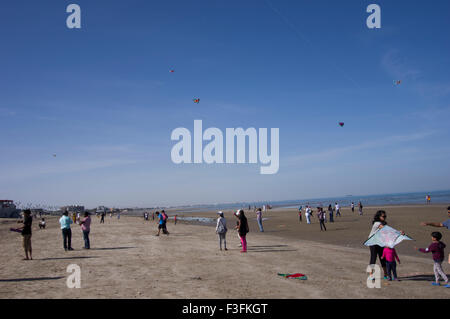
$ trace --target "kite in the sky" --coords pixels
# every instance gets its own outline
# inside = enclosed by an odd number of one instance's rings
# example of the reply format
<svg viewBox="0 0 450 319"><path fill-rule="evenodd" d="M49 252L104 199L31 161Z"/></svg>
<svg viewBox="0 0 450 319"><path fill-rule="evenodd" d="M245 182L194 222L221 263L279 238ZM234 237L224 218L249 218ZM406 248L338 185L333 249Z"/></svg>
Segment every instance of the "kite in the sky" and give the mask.
<svg viewBox="0 0 450 319"><path fill-rule="evenodd" d="M53 157L56 157L56 154L53 154Z"/></svg>
<svg viewBox="0 0 450 319"><path fill-rule="evenodd" d="M386 247L393 248L398 244L404 240L414 240L408 236L400 234L402 233L389 226L385 226L376 232L364 243L365 246L369 246L378 245L382 247Z"/></svg>
<svg viewBox="0 0 450 319"><path fill-rule="evenodd" d="M400 85L401 84L401 80L394 80L393 83L395 85Z"/></svg>
<svg viewBox="0 0 450 319"><path fill-rule="evenodd" d="M194 103L198 104L200 101L200 99L198 98L194 98L193 101Z"/></svg>
<svg viewBox="0 0 450 319"><path fill-rule="evenodd" d="M176 72L172 69L168 72L172 73Z"/></svg>
<svg viewBox="0 0 450 319"><path fill-rule="evenodd" d="M339 124L342 128L343 127L345 123L343 122L339 122Z"/></svg>

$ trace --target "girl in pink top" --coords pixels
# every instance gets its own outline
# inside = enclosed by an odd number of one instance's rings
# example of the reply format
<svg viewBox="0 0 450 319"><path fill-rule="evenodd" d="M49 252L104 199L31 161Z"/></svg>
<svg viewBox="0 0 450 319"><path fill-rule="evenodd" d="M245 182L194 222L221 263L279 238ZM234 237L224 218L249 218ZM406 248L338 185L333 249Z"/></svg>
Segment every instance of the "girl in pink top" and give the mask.
<svg viewBox="0 0 450 319"><path fill-rule="evenodd" d="M389 281L394 280L398 281L396 269L396 260L400 263L399 257L398 256L394 248L384 247L383 253L381 259L385 259L386 261L387 273L388 273ZM393 274L393 279L392 276L392 272Z"/></svg>

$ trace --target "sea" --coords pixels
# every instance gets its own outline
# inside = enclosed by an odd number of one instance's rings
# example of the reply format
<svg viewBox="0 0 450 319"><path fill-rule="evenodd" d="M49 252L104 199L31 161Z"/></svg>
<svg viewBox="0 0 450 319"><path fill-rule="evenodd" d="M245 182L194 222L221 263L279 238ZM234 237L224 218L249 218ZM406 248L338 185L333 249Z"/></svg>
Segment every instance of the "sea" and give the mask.
<svg viewBox="0 0 450 319"><path fill-rule="evenodd" d="M338 197L312 198L289 200L279 201L257 202L243 202L219 204L207 205L196 205L179 207L173 208L185 212L222 211L237 209L248 209L248 207L261 207L268 204L273 208L296 208L303 206L309 205L313 207L333 205L337 202L341 207L350 206L352 202L357 206L360 201L364 207L369 206L385 206L400 205L423 204L427 204L426 197L428 194L431 199L431 204L446 204L450 205L450 189L443 191L424 192L402 193L395 193L375 195L347 195Z"/></svg>

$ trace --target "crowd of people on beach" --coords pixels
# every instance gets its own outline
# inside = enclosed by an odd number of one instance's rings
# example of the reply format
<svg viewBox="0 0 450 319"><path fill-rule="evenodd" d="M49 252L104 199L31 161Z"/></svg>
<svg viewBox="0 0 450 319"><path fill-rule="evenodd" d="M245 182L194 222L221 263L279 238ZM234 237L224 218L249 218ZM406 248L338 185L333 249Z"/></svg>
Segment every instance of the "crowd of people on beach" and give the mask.
<svg viewBox="0 0 450 319"><path fill-rule="evenodd" d="M325 223L327 222L327 211L328 213L328 221L333 224L334 220L334 217L342 217L341 212L341 208L339 204L335 201L334 208L330 203L326 213L322 206L317 206L317 215L320 226L321 231L326 231ZM305 216L307 224L312 224L311 219L314 215L314 211L308 203L305 208ZM303 222L302 214L303 206L300 206L298 210L299 222ZM359 202L358 207L358 211L360 216L364 215L363 214L363 206L361 202ZM353 213L355 210L355 205L353 201L350 206Z"/></svg>
<svg viewBox="0 0 450 319"><path fill-rule="evenodd" d="M83 236L84 245L83 249L90 249L90 242L89 238L91 223L90 213L86 210L82 218L80 212L69 217L69 213L66 209L59 220L63 242L64 251L73 251L71 225L76 224L80 226ZM370 250L370 257L369 264L373 270L378 258L383 271L383 278L390 281L398 281L397 264L400 260L394 247L371 245ZM435 280L432 284L439 287L441 278L444 282L444 287L450 288L450 284L442 266L445 258L444 250L446 246L442 240L444 236L439 231L433 231L431 235L431 244L425 248L415 248L418 252L427 253L432 253L432 258L434 262L434 268ZM32 247L31 242L33 217L30 210L26 209L23 213L22 227L14 229L21 232L23 239L23 246L25 254L24 260L32 260ZM236 224L235 228L240 242L241 253L247 253L247 235L250 231L247 218L243 209L239 209L233 214L236 219ZM215 231L218 236L219 249L227 251L226 235L228 231L226 220L223 212L219 210ZM383 210L378 210L373 217L371 229L368 238L373 236L387 225L387 213ZM169 218L165 211L151 213L153 221L157 217L158 229L156 236L160 235L161 229L164 235L170 235L167 229L167 222ZM427 226L450 229L450 205L447 209L448 219L442 222L422 222L421 226ZM342 217L340 205L336 202L333 209L331 203L328 207L328 222L333 223L335 217ZM321 231L326 231L327 214L320 205L317 209L317 215ZM260 232L264 232L263 221L263 209L255 207L256 219ZM307 224L311 224L311 219L313 211L309 204L305 206L305 215ZM39 229L45 229L46 225L45 218L40 218ZM299 206L299 221L302 222L302 206ZM360 215L362 215L363 206L360 201L358 205ZM149 221L149 213L144 212L144 221ZM100 224L104 224L105 211L101 216ZM353 213L355 206L353 202L350 207ZM400 234L405 235L405 231L401 230ZM175 225L177 215L173 218Z"/></svg>

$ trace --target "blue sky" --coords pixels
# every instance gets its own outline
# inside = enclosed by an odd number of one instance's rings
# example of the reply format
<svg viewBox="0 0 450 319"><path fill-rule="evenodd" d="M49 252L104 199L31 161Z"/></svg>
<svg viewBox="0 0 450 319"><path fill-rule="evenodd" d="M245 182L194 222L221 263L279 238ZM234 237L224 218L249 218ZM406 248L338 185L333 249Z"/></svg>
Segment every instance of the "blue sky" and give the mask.
<svg viewBox="0 0 450 319"><path fill-rule="evenodd" d="M447 122L450 117L450 39L450 2L443 0L431 2L398 0L394 1L288 1L282 0L206 1L37 1L5 0L0 3L0 88L0 140L2 147L0 159L0 197L28 203L56 205L71 204L119 206L142 206L251 201L269 201L360 194L438 190L450 188L450 130ZM193 130L194 119L203 119L203 127L234 128L280 128L280 169L276 175L259 175L259 164L231 165L177 165L171 162L171 131L180 126ZM66 27L66 6L76 2L82 9L82 30L71 30ZM368 29L366 8L371 2L381 5L382 29ZM392 80L402 80L402 85L394 86ZM198 105L191 101L195 97L202 99Z"/></svg>

